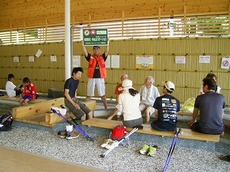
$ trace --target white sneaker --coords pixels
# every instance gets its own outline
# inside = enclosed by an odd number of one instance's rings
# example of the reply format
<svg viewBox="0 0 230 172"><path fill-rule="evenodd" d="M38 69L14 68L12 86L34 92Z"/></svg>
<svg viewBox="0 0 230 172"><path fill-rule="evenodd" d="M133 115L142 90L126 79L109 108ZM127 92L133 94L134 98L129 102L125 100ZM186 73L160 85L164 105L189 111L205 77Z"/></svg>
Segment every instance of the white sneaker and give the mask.
<svg viewBox="0 0 230 172"><path fill-rule="evenodd" d="M119 143L116 139L115 141L110 142L104 147L107 149L112 149L116 147L118 147Z"/></svg>
<svg viewBox="0 0 230 172"><path fill-rule="evenodd" d="M100 146L104 148L110 143L114 141L110 139L106 139L105 142Z"/></svg>

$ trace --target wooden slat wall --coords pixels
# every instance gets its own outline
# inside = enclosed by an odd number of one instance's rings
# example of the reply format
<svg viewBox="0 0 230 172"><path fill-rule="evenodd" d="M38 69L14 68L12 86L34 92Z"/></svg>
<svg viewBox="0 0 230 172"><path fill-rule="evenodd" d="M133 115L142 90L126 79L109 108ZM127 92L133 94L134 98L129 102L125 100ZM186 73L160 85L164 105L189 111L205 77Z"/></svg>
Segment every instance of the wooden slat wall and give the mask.
<svg viewBox="0 0 230 172"><path fill-rule="evenodd" d="M124 19L149 17L158 16L160 10L160 16L169 16L173 17L178 15L182 16L208 14L229 14L229 0L181 0L133 0L99 0L95 1L91 0L71 0L71 16L72 24L79 23L88 23L92 21L107 21L120 19L123 17ZM29 0L0 0L0 30L18 29L28 27L37 27L47 25L64 25L64 6L65 0L41 0L37 1Z"/></svg>
<svg viewBox="0 0 230 172"><path fill-rule="evenodd" d="M120 75L124 73L128 74L129 78L133 80L134 86L138 91L146 76L151 75L155 77L155 83L158 87L158 88L161 93L162 83L163 81L170 80L174 82L176 86L176 91L173 93L182 103L190 97L195 97L199 94L199 90L202 84L202 79L206 76L208 72L212 71L218 76L218 84L222 88L221 92L226 98L228 106L230 103L230 86L229 71L220 69L221 59L225 56L229 56L230 38L200 38L196 39L188 38L182 38L180 39L152 39L110 41L110 55L120 54L120 69L114 69L108 68L108 77L106 80L106 93L107 97L114 98L114 90L117 83L120 82ZM37 87L38 91L43 92L48 92L48 89L53 87L62 89L63 87L65 75L64 64L64 43L47 43L45 44L38 44L10 46L0 46L0 66L1 70L0 83L0 88L4 89L8 73L13 73L16 77L15 84L19 83L27 75ZM81 65L84 69L83 76L78 90L78 94L84 96L86 95L87 80L87 62L84 58L82 48L80 42L74 42L74 55L81 55ZM136 55L144 55L154 55L154 70L136 70ZM199 55L203 54L210 55L211 57L211 64L199 64ZM41 57L35 59L34 63L28 62L28 56L36 53L40 48L43 52ZM175 64L175 55L184 55L187 54L186 60L186 64ZM13 56L20 56L20 63L17 64L13 62ZM50 55L57 55L57 62L50 62ZM92 53L92 47L87 47L88 51ZM101 52L105 51L105 47L101 47Z"/></svg>

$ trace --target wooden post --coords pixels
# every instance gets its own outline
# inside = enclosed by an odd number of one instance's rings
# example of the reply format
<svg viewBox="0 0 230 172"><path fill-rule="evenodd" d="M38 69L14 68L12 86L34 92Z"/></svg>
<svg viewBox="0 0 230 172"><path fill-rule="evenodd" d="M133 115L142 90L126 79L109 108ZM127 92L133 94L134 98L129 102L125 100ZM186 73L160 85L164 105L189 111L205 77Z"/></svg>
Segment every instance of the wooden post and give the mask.
<svg viewBox="0 0 230 172"><path fill-rule="evenodd" d="M12 43L12 24L10 22L10 43Z"/></svg>
<svg viewBox="0 0 230 172"><path fill-rule="evenodd" d="M160 36L160 27L161 13L161 7L159 7L158 12L158 36Z"/></svg>
<svg viewBox="0 0 230 172"><path fill-rule="evenodd" d="M91 15L89 13L89 22L88 27L91 28Z"/></svg>
<svg viewBox="0 0 230 172"><path fill-rule="evenodd" d="M45 35L45 43L47 40L47 28L48 22L46 18L45 32L44 31Z"/></svg>
<svg viewBox="0 0 230 172"><path fill-rule="evenodd" d="M23 40L25 43L26 39L26 31L25 27L26 25L24 21L23 35L23 39L25 40Z"/></svg>
<svg viewBox="0 0 230 172"><path fill-rule="evenodd" d="M124 35L124 9L122 12L122 38Z"/></svg>
<svg viewBox="0 0 230 172"><path fill-rule="evenodd" d="M229 17L228 19L229 23L229 27L228 32L230 35L230 0L229 2Z"/></svg>
<svg viewBox="0 0 230 172"><path fill-rule="evenodd" d="M184 28L183 26L184 33L186 36L186 32L187 20L186 16L187 10L187 5L184 5Z"/></svg>

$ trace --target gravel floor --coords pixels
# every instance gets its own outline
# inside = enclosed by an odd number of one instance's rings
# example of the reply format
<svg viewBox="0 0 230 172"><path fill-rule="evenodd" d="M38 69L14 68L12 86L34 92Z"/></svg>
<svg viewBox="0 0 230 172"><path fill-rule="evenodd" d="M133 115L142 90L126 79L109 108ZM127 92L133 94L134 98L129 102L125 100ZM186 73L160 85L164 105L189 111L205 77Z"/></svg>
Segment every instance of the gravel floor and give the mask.
<svg viewBox="0 0 230 172"><path fill-rule="evenodd" d="M100 147L101 143L108 137L110 131L105 129L96 128L92 127L88 128L84 127L89 134L93 137L95 141L91 142L80 136L76 139L70 140L62 139L57 136L56 131L63 127L66 124L61 124L52 129L45 129L38 126L32 128L19 123L15 123L13 129L8 132L0 132L0 144L5 146L14 148L41 155L75 163L79 163L91 167L95 167L113 172L143 172L158 172L162 171L171 143L172 138L164 138L136 133L133 134L130 138L131 144L128 146L120 146L116 148L104 158L100 158L100 154L107 150ZM168 171L171 172L179 171L184 172L189 171L196 172L214 172L212 171L225 172L230 171L230 166L229 162L222 161L217 158L225 152L229 155L230 147L229 140L221 139L221 143L209 143L179 139L171 160ZM154 157L149 157L138 153L138 151L145 143L158 145L160 148Z"/></svg>

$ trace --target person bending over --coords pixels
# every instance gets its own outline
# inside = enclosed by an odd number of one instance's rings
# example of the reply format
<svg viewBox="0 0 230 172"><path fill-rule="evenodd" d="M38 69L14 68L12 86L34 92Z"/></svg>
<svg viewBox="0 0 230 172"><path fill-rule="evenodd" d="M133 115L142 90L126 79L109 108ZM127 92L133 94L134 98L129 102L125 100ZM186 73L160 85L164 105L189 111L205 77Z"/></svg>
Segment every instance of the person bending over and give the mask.
<svg viewBox="0 0 230 172"><path fill-rule="evenodd" d="M122 81L126 79L128 79L128 75L126 74L122 74L120 78L121 82L121 83L117 84L116 88L114 94L115 92L116 98L116 102L117 104L113 113L114 114L112 114L106 119L111 120L116 114L117 116L117 120L120 120L120 115L121 117L122 112L119 111L118 99L120 94L123 92L122 86Z"/></svg>
<svg viewBox="0 0 230 172"><path fill-rule="evenodd" d="M131 86L133 85L131 80L125 79L122 83L123 92L119 95L118 102L119 108L121 112L122 110L123 116L123 124L127 127L133 128L134 127L138 127L142 125L143 123L143 121L140 109L139 110L140 99L140 95L137 90L136 90Z"/></svg>

